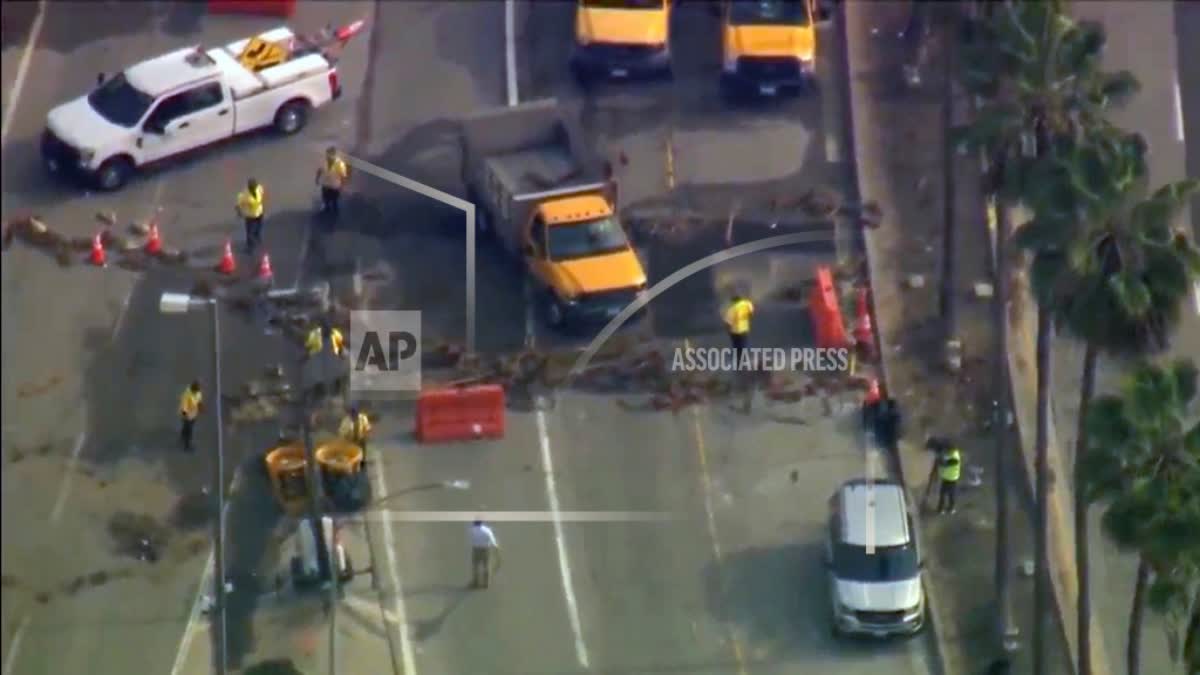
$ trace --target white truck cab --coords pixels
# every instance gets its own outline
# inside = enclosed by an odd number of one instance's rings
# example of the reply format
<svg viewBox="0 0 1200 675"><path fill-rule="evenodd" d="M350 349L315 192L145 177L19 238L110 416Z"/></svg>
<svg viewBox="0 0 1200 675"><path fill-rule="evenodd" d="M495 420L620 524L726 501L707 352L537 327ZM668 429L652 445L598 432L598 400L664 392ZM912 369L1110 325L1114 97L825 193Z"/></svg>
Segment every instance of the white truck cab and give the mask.
<svg viewBox="0 0 1200 675"><path fill-rule="evenodd" d="M251 38L208 50L197 47L184 48L140 63L99 84L92 92L50 110L42 140L42 152L47 168L55 174L70 173L85 177L102 190L113 191L122 187L135 170L253 130L271 126L286 136L302 130L311 111L341 96L335 61L320 49L296 49L310 45L285 26ZM287 55L277 64L256 70L243 64L246 46L265 43L269 45L287 45Z"/></svg>

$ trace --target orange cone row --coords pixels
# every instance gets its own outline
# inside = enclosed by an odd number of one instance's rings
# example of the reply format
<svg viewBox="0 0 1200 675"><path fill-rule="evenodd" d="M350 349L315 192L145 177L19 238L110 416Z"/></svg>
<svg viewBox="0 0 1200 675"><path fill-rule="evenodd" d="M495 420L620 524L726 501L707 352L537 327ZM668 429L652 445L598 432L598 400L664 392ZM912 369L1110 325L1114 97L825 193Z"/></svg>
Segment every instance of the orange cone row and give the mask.
<svg viewBox="0 0 1200 675"><path fill-rule="evenodd" d="M231 276L235 274L237 269L236 259L233 253L231 241L226 239L221 257L216 267L217 272L226 276ZM107 253L104 246L102 230L93 237L89 261L93 266L102 267L107 266ZM144 249L147 254L158 255L163 252L163 244L157 225L152 223ZM265 252L261 258L257 269L256 278L261 281L273 281L273 271L269 255Z"/></svg>

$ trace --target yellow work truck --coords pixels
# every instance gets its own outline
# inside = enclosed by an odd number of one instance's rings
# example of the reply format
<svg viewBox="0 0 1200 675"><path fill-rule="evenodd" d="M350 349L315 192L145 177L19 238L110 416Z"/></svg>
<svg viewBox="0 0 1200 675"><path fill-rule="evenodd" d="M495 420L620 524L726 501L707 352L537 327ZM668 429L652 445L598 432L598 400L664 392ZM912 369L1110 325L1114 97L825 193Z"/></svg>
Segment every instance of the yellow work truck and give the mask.
<svg viewBox="0 0 1200 675"><path fill-rule="evenodd" d="M556 328L580 327L605 323L646 291L647 275L617 216L603 160L584 142L577 115L549 99L476 113L462 120L464 185L468 188L468 198L476 207L476 227L479 235L494 238L506 251L520 259L533 280L539 302L549 323Z"/></svg>
<svg viewBox="0 0 1200 675"><path fill-rule="evenodd" d="M671 77L670 20L672 0L578 0L575 22L575 45L571 60L571 67L577 78L583 82L600 77L617 79L643 76Z"/></svg>
<svg viewBox="0 0 1200 675"><path fill-rule="evenodd" d="M818 9L814 0L724 0L721 10L722 24L722 62L721 91L728 96L749 95L774 96L785 90L810 90L815 88L816 28Z"/></svg>

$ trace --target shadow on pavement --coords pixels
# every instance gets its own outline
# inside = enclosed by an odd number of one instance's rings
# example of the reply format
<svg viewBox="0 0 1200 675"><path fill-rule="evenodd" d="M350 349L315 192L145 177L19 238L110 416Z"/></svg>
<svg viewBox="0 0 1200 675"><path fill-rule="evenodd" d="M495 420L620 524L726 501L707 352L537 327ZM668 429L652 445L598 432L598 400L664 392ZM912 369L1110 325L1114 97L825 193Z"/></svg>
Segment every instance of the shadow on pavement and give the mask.
<svg viewBox="0 0 1200 675"><path fill-rule="evenodd" d="M812 653L826 658L831 654L844 654L847 661L882 650L905 650L908 640L877 641L837 640L831 636L831 614L820 610L829 604L804 601L805 596L816 594L828 598L828 584L823 565L822 533L818 531L800 543L776 547L757 547L726 555L721 563L710 562L704 571L710 591L710 609L719 620L728 622L752 644L766 647L767 653L776 656Z"/></svg>
<svg viewBox="0 0 1200 675"><path fill-rule="evenodd" d="M243 659L254 651L256 637L252 620L263 594L275 591L276 574L282 569L287 552L280 550L281 538L277 531L284 518L273 498L270 485L260 460L252 456L242 463L238 489L230 498L226 523L226 570L235 590L228 596L226 619L228 656L231 667L241 667Z"/></svg>

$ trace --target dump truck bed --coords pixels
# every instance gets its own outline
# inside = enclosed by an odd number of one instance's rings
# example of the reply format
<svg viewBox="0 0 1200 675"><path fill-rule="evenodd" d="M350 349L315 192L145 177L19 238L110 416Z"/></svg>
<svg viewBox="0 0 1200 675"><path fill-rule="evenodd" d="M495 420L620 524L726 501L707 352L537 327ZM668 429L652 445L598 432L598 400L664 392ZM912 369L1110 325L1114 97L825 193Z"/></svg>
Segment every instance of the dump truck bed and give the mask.
<svg viewBox="0 0 1200 675"><path fill-rule="evenodd" d="M527 222L530 209L535 208L539 200L560 194L565 195L599 189L604 185L603 163L585 144L577 115L552 98L515 106L488 110L469 116L461 121L464 147L464 181L479 206L486 209L496 231L510 248L514 246L521 227Z"/></svg>

